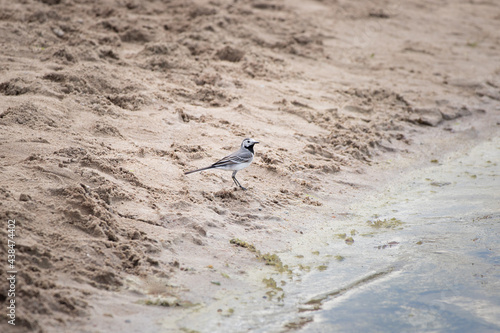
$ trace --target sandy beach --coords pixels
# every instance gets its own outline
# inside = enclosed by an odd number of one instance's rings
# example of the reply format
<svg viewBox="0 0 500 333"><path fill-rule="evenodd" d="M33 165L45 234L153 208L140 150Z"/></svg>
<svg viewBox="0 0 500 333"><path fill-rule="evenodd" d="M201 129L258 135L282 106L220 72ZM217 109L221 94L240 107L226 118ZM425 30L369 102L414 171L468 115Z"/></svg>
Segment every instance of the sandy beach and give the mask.
<svg viewBox="0 0 500 333"><path fill-rule="evenodd" d="M227 292L251 288L245 277L254 268L276 269L279 265L272 254L287 249L290 243L316 230L313 221L345 214L348 206L406 171L428 165L447 152L458 151L498 133L500 126L500 5L494 1L375 1L356 3L341 0L331 1L120 1L28 0L12 2L0 1L0 219L4 227L0 229L0 299L5 306L10 302L7 267L9 230L7 224L15 219L16 325L9 325L5 310L0 315L1 332L91 332L129 329L129 315L145 311L144 323L197 304L211 305L222 286ZM235 188L229 172L214 170L185 176L183 172L207 166L237 149L246 136L257 140L254 163L236 176L247 191ZM136 319L133 328L145 324Z"/></svg>

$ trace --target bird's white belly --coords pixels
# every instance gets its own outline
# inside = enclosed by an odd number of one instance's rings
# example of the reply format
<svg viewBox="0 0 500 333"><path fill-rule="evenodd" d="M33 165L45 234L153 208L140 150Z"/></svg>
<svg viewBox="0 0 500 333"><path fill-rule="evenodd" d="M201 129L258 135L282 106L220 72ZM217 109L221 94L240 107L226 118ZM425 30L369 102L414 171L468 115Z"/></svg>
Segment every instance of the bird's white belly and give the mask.
<svg viewBox="0 0 500 333"><path fill-rule="evenodd" d="M245 163L241 163L228 165L217 167L216 168L218 169L232 171L236 171L241 170L249 166L252 162L252 161Z"/></svg>

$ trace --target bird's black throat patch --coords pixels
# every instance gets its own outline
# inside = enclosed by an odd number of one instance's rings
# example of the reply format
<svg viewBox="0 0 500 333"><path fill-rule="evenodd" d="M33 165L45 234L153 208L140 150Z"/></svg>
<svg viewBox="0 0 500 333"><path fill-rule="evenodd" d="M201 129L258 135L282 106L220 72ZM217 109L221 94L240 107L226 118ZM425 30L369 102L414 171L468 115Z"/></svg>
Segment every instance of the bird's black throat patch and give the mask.
<svg viewBox="0 0 500 333"><path fill-rule="evenodd" d="M253 154L254 154L254 146L255 144L250 145L252 146L244 147L247 149Z"/></svg>

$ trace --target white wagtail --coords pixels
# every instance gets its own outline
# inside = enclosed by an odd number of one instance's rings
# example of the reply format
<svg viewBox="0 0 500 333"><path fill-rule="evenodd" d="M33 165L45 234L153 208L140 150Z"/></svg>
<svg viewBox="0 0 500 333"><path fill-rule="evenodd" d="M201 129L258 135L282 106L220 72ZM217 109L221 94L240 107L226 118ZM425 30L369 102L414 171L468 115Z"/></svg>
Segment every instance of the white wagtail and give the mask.
<svg viewBox="0 0 500 333"><path fill-rule="evenodd" d="M246 190L246 188L241 185L235 176L238 171L243 169L247 167L252 163L254 155L254 145L260 143L255 140L250 138L243 139L243 141L239 150L223 158L211 165L207 167L187 172L185 172L185 175L196 172L212 169L220 169L224 170L233 171L232 178L235 184L241 188L241 189Z"/></svg>

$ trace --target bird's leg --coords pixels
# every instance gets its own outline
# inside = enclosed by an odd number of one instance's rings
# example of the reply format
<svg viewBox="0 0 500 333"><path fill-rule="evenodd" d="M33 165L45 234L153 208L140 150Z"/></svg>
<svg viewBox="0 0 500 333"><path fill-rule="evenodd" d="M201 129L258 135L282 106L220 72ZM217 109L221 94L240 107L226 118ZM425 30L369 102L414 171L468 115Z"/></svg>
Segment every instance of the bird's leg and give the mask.
<svg viewBox="0 0 500 333"><path fill-rule="evenodd" d="M235 176L237 172L237 170L233 172L232 177L233 180L235 184L241 188L243 190L247 190L246 188L242 186L236 178Z"/></svg>

